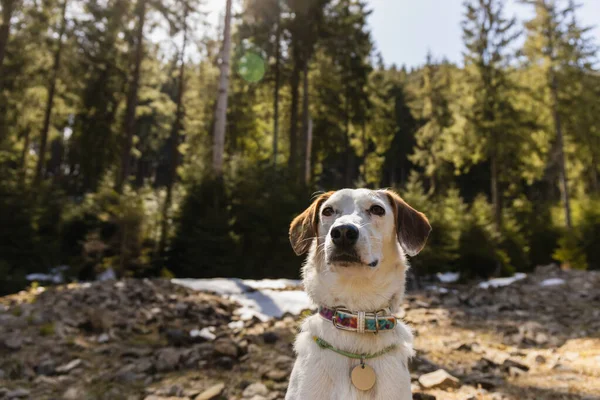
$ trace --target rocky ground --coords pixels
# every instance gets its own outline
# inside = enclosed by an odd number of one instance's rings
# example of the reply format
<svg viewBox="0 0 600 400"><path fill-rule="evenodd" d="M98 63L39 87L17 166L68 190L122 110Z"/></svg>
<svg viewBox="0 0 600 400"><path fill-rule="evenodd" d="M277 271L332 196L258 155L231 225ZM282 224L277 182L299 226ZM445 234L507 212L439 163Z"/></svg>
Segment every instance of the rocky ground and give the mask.
<svg viewBox="0 0 600 400"><path fill-rule="evenodd" d="M231 321L236 304L219 296L193 291L162 280L123 280L88 284L75 284L48 289L36 288L0 299L0 399L196 399L280 399L284 397L293 360L292 341L301 316L289 316L269 321ZM417 355L411 365L414 399L515 399L600 399L600 272L562 271L555 267L546 267L509 286L485 289L472 285L447 285L409 294L401 316L415 331Z"/></svg>

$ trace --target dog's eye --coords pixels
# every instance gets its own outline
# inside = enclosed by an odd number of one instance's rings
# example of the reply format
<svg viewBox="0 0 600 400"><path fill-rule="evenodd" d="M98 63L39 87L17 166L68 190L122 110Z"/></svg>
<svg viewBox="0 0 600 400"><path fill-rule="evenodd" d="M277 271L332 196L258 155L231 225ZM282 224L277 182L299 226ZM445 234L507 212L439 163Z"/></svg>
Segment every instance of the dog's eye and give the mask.
<svg viewBox="0 0 600 400"><path fill-rule="evenodd" d="M382 207L377 205L373 205L369 210L370 213L379 216L381 216L385 215L385 211Z"/></svg>
<svg viewBox="0 0 600 400"><path fill-rule="evenodd" d="M322 210L322 215L327 217L333 215L334 213L334 211L332 207L327 207Z"/></svg>

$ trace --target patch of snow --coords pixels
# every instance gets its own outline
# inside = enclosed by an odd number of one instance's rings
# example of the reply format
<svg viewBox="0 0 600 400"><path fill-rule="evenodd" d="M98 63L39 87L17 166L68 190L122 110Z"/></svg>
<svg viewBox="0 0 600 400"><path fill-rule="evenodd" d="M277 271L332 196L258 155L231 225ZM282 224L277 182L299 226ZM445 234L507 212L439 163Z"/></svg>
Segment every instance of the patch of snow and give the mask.
<svg viewBox="0 0 600 400"><path fill-rule="evenodd" d="M190 331L190 336L193 338L197 337L201 337L209 341L215 340L216 336L212 331L214 331L214 327L205 327L200 330L196 329L194 329Z"/></svg>
<svg viewBox="0 0 600 400"><path fill-rule="evenodd" d="M231 299L241 304L241 308L237 309L234 313L239 316L241 320L248 320L256 316L262 321L266 321L271 318L281 318L285 313L300 314L303 310L315 308L305 292L297 290L278 291L266 289L266 290L241 294L231 295Z"/></svg>
<svg viewBox="0 0 600 400"><path fill-rule="evenodd" d="M444 273L437 273L436 275L439 281L445 283L452 283L457 282L460 278L460 272L446 272Z"/></svg>
<svg viewBox="0 0 600 400"><path fill-rule="evenodd" d="M288 287L299 287L302 282L298 280L282 279L244 280L237 278L223 278L201 279L173 279L172 282L189 288L193 290L205 291L209 291L225 295L230 295L250 292L254 290L273 289L284 289Z"/></svg>
<svg viewBox="0 0 600 400"><path fill-rule="evenodd" d="M478 287L480 288L487 289L491 287L501 287L510 285L517 281L524 279L527 275L524 273L516 273L513 277L500 278L496 278L488 280L489 281L479 283Z"/></svg>
<svg viewBox="0 0 600 400"><path fill-rule="evenodd" d="M240 320L236 321L233 321L227 324L230 329L242 329L244 326L244 321Z"/></svg>
<svg viewBox="0 0 600 400"><path fill-rule="evenodd" d="M185 279L172 279L173 283L187 287L193 290L202 291L209 291L224 295L239 294L250 291L252 288L244 284L242 279L234 278L225 278L203 279L191 279L187 278Z"/></svg>
<svg viewBox="0 0 600 400"><path fill-rule="evenodd" d="M302 282L301 280L281 279L264 279L262 280L243 280L244 284L252 288L257 290L270 289L284 289L292 287L295 288L299 288Z"/></svg>
<svg viewBox="0 0 600 400"><path fill-rule="evenodd" d="M241 320L229 323L232 329L244 327L243 321L256 317L262 321L282 317L285 313L298 314L307 309L315 309L305 292L300 290L281 290L288 288L300 288L301 280L280 279L246 280L235 278L214 278L212 279L172 279L173 283L187 287L193 290L214 292L239 303L240 307L234 312Z"/></svg>
<svg viewBox="0 0 600 400"><path fill-rule="evenodd" d="M559 278L550 278L545 280L540 283L540 286L548 287L549 286L556 286L565 284L567 282L563 279Z"/></svg>
<svg viewBox="0 0 600 400"><path fill-rule="evenodd" d="M32 273L25 276L28 281L35 281L50 282L55 283L57 284L62 282L62 275L47 274L41 273Z"/></svg>
<svg viewBox="0 0 600 400"><path fill-rule="evenodd" d="M97 276L97 280L99 281L116 280L117 278L115 271L111 268L108 268Z"/></svg>
<svg viewBox="0 0 600 400"><path fill-rule="evenodd" d="M32 273L25 276L28 281L33 281L50 282L55 284L59 284L64 282L64 277L63 273L69 269L69 267L65 265L54 267L50 269L49 273Z"/></svg>
<svg viewBox="0 0 600 400"><path fill-rule="evenodd" d="M428 290L444 294L449 292L450 291L446 288L441 287L433 285L432 286L428 286L424 289Z"/></svg>

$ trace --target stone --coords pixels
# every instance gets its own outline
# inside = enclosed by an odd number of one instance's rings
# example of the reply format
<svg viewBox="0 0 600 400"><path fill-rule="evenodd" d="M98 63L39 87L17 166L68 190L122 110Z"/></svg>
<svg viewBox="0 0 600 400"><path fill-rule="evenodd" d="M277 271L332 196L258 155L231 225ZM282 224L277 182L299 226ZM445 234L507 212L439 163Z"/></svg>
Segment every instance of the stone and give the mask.
<svg viewBox="0 0 600 400"><path fill-rule="evenodd" d="M85 398L85 393L82 388L73 387L69 387L64 393L62 397L65 400L79 400Z"/></svg>
<svg viewBox="0 0 600 400"><path fill-rule="evenodd" d="M220 357L215 360L215 364L220 367L224 369L231 370L235 364L234 360L230 357Z"/></svg>
<svg viewBox="0 0 600 400"><path fill-rule="evenodd" d="M82 360L80 359L74 359L68 363L57 368L56 367L56 372L60 374L67 374L82 364Z"/></svg>
<svg viewBox="0 0 600 400"><path fill-rule="evenodd" d="M30 397L30 391L26 389L22 388L18 388L11 391L9 391L5 394L5 398L8 399L15 399L26 398Z"/></svg>
<svg viewBox="0 0 600 400"><path fill-rule="evenodd" d="M431 388L445 389L450 388L456 388L460 387L460 381L455 377L451 375L446 371L440 368L439 370L426 374L419 376L419 382L421 386L428 389Z"/></svg>
<svg viewBox="0 0 600 400"><path fill-rule="evenodd" d="M181 356L180 352L175 349L171 348L162 349L157 353L155 365L156 370L160 372L165 372L174 370L178 368L180 362Z"/></svg>
<svg viewBox="0 0 600 400"><path fill-rule="evenodd" d="M19 337L13 337L6 339L4 342L4 346L8 349L13 351L17 351L21 349L23 342L23 340Z"/></svg>
<svg viewBox="0 0 600 400"><path fill-rule="evenodd" d="M283 370L276 370L270 369L265 375L266 378L274 381L279 382L286 380L288 378L289 374L287 371Z"/></svg>
<svg viewBox="0 0 600 400"><path fill-rule="evenodd" d="M196 396L193 400L211 400L221 395L225 387L225 383L219 383L217 384L212 386Z"/></svg>
<svg viewBox="0 0 600 400"><path fill-rule="evenodd" d="M502 365L503 368L507 369L511 368L515 368L519 369L523 371L529 371L529 367L526 365L517 360L510 358L504 361Z"/></svg>
<svg viewBox="0 0 600 400"><path fill-rule="evenodd" d="M97 342L101 344L106 343L110 340L110 336L106 333L101 333L97 338Z"/></svg>
<svg viewBox="0 0 600 400"><path fill-rule="evenodd" d="M436 400L436 396L433 395L420 392L415 392L417 393L413 393L412 398L414 400Z"/></svg>
<svg viewBox="0 0 600 400"><path fill-rule="evenodd" d="M270 331L263 333L263 340L265 344L273 344L277 342L280 338L278 334L274 332Z"/></svg>
<svg viewBox="0 0 600 400"><path fill-rule="evenodd" d="M263 383L259 382L255 382L246 387L243 392L242 396L245 398L251 398L257 395L262 396L266 396L269 392L267 388Z"/></svg>
<svg viewBox="0 0 600 400"><path fill-rule="evenodd" d="M219 338L214 343L214 349L217 353L235 358L237 358L238 354L238 348L234 341L230 339L226 338Z"/></svg>
<svg viewBox="0 0 600 400"><path fill-rule="evenodd" d="M54 374L56 371L56 365L54 361L52 360L44 360L35 368L35 372L39 375L49 376Z"/></svg>

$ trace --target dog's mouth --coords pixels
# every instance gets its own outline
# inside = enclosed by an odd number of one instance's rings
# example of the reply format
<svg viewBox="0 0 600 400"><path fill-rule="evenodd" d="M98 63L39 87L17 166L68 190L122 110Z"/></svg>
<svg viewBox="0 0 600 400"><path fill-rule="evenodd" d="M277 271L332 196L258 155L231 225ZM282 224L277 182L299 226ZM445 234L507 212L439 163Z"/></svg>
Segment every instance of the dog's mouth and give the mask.
<svg viewBox="0 0 600 400"><path fill-rule="evenodd" d="M364 262L356 253L342 252L336 252L330 256L327 260L328 264L334 264L346 267L346 266L357 265L372 267L372 268L377 266L379 261L377 259L369 263Z"/></svg>

